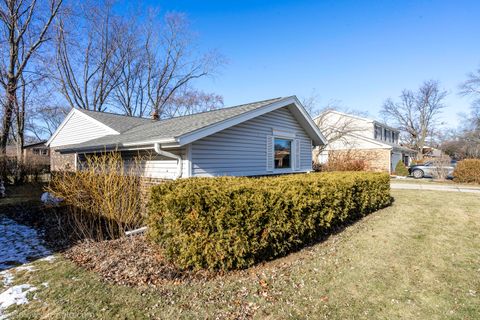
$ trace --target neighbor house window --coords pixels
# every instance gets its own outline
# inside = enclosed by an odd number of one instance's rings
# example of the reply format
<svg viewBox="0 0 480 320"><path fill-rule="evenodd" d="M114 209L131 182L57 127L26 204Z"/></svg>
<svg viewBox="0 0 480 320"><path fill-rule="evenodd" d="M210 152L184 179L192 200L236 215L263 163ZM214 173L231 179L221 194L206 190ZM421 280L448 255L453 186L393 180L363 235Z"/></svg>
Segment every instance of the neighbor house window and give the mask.
<svg viewBox="0 0 480 320"><path fill-rule="evenodd" d="M42 149L41 154L44 155L48 155L48 149Z"/></svg>
<svg viewBox="0 0 480 320"><path fill-rule="evenodd" d="M275 169L290 168L291 168L291 154L292 140L275 138L274 141L274 161Z"/></svg>
<svg viewBox="0 0 480 320"><path fill-rule="evenodd" d="M33 154L38 155L40 154L40 149L36 149L34 147L33 151Z"/></svg>
<svg viewBox="0 0 480 320"><path fill-rule="evenodd" d="M374 136L375 139L380 140L382 139L382 128L379 126L375 125L375 129Z"/></svg>

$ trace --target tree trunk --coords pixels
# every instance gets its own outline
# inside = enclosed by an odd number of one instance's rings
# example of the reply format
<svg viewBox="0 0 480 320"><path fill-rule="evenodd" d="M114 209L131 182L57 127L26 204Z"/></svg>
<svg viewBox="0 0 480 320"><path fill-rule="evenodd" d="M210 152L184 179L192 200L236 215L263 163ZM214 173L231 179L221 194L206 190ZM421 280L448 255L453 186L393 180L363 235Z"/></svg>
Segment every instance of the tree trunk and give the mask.
<svg viewBox="0 0 480 320"><path fill-rule="evenodd" d="M15 181L16 183L22 181L24 177L24 157L23 152L24 140L23 133L17 132L16 157L16 162Z"/></svg>
<svg viewBox="0 0 480 320"><path fill-rule="evenodd" d="M8 140L10 133L13 112L16 104L16 90L17 84L15 78L9 78L8 81L6 93L7 97L5 108L4 116L2 124L2 132L0 138L0 155L5 157L6 153L6 148Z"/></svg>

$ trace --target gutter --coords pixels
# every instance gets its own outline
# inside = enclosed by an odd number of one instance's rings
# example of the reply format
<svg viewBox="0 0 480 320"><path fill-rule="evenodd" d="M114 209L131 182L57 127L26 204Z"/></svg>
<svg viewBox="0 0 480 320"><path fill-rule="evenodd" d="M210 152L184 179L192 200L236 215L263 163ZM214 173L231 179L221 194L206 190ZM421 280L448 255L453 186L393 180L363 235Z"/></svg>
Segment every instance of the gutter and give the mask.
<svg viewBox="0 0 480 320"><path fill-rule="evenodd" d="M161 147L160 143L154 143L154 149L156 153L160 155L168 158L172 158L177 160L177 171L176 175L174 179L177 179L181 177L182 175L182 166L183 168L182 161L182 157L179 155L177 155L167 151L161 149Z"/></svg>

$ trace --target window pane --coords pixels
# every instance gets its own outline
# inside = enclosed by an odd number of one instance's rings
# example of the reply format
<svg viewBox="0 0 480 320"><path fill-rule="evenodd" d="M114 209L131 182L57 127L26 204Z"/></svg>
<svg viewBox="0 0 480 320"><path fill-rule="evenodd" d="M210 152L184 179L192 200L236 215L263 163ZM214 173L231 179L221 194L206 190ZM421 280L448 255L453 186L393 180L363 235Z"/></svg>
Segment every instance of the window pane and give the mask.
<svg viewBox="0 0 480 320"><path fill-rule="evenodd" d="M291 166L291 140L281 139L275 139L274 141L275 159L274 158L275 164L275 168L290 168Z"/></svg>

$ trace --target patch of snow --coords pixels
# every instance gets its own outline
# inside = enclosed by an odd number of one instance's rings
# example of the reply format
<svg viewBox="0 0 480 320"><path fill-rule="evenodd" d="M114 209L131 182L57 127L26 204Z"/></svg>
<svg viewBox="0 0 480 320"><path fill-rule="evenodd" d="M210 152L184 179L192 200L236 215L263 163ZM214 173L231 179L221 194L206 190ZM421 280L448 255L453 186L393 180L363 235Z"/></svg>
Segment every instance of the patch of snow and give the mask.
<svg viewBox="0 0 480 320"><path fill-rule="evenodd" d="M48 282L43 282L42 285L43 286L46 288L50 287L49 286Z"/></svg>
<svg viewBox="0 0 480 320"><path fill-rule="evenodd" d="M13 305L20 305L28 303L27 294L38 289L28 284L23 284L8 288L8 289L0 294L0 319L5 319L6 315L3 312L4 310Z"/></svg>
<svg viewBox="0 0 480 320"><path fill-rule="evenodd" d="M16 265L24 264L34 259L52 255L51 253L45 246L38 232L34 229L24 225L19 224L13 220L6 217L0 217L0 271L11 268Z"/></svg>
<svg viewBox="0 0 480 320"><path fill-rule="evenodd" d="M21 265L23 266L19 266L13 269L16 271L25 271L30 272L38 270L33 267L35 266L29 265Z"/></svg>
<svg viewBox="0 0 480 320"><path fill-rule="evenodd" d="M63 199L55 197L51 193L45 192L41 195L41 202L46 205L58 206L63 200Z"/></svg>
<svg viewBox="0 0 480 320"><path fill-rule="evenodd" d="M1 278L2 276L2 281L4 286L8 286L12 283L14 278L12 273L8 271L3 271L1 272L0 273Z"/></svg>
<svg viewBox="0 0 480 320"><path fill-rule="evenodd" d="M54 255L50 255L46 257L39 260L39 261L43 261L53 263L55 261L56 257Z"/></svg>

